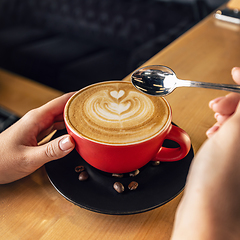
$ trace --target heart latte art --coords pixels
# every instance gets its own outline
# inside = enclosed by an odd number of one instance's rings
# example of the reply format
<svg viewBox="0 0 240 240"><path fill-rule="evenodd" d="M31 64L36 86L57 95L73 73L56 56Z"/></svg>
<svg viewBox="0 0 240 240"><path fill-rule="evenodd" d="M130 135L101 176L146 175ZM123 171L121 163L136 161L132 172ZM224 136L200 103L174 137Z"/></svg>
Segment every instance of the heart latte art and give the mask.
<svg viewBox="0 0 240 240"><path fill-rule="evenodd" d="M150 138L160 131L165 125L169 118L170 111L167 102L162 98L149 96L140 92L133 87L131 83L117 81L113 82L106 82L92 85L81 90L76 94L73 97L68 103L67 111L65 112L67 121L77 132L86 137L98 142L102 142L112 144L126 144L138 142Z"/></svg>

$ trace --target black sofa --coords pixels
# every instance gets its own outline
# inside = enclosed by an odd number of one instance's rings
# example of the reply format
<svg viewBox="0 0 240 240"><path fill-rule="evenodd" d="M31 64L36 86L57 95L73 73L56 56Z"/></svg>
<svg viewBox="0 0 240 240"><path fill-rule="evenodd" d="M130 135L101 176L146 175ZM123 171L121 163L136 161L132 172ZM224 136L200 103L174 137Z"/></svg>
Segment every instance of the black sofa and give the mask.
<svg viewBox="0 0 240 240"><path fill-rule="evenodd" d="M17 0L0 0L0 67L16 73L65 92L76 90L93 83L105 80L121 79L139 66L186 31L212 11L215 7L205 1L190 0L180 1L133 0ZM219 0L219 4L223 2Z"/></svg>

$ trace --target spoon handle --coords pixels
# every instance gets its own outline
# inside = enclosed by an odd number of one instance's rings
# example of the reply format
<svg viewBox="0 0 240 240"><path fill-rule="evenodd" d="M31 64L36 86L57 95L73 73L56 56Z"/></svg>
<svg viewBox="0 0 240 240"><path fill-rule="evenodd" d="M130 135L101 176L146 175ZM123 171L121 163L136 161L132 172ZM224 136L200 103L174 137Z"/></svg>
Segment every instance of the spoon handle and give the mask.
<svg viewBox="0 0 240 240"><path fill-rule="evenodd" d="M216 83L202 82L193 81L185 80L179 80L178 84L179 88L180 86L191 87L206 88L210 89L223 90L227 91L240 93L240 85L228 84L220 84Z"/></svg>

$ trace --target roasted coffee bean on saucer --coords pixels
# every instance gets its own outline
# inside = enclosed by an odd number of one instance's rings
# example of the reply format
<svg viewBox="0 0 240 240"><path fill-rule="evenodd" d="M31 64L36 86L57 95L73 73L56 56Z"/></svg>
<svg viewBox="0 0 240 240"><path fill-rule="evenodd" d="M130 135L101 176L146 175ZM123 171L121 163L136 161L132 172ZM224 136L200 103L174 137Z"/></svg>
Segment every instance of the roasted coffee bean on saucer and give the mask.
<svg viewBox="0 0 240 240"><path fill-rule="evenodd" d="M75 172L78 172L76 173L81 172L85 170L85 167L81 165L75 167Z"/></svg>
<svg viewBox="0 0 240 240"><path fill-rule="evenodd" d="M121 178L125 175L121 174L113 173L112 176L113 177Z"/></svg>
<svg viewBox="0 0 240 240"><path fill-rule="evenodd" d="M128 189L131 190L136 190L138 186L138 183L136 181L132 181L128 186Z"/></svg>
<svg viewBox="0 0 240 240"><path fill-rule="evenodd" d="M87 180L89 176L87 172L85 171L81 171L83 172L80 172L79 176L79 180L82 181L83 181Z"/></svg>
<svg viewBox="0 0 240 240"><path fill-rule="evenodd" d="M119 193L120 193L124 192L124 188L123 184L119 182L115 182L113 186L114 189Z"/></svg>
<svg viewBox="0 0 240 240"><path fill-rule="evenodd" d="M161 162L159 161L153 161L151 162L153 166L157 166L160 165Z"/></svg>
<svg viewBox="0 0 240 240"><path fill-rule="evenodd" d="M134 177L138 175L140 173L139 169L137 169L134 171L129 173L130 178L131 177Z"/></svg>

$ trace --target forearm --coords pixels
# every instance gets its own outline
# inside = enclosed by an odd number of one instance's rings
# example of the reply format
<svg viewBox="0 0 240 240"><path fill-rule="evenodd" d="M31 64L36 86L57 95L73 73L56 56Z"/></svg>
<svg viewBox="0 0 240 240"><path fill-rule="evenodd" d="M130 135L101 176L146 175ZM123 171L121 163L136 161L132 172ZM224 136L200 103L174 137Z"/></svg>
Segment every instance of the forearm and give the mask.
<svg viewBox="0 0 240 240"><path fill-rule="evenodd" d="M232 240L239 239L240 233L240 181L239 174L240 176L239 152L235 144L239 137L237 128L233 128L235 132L230 133L231 138L228 138L228 135L222 134L224 130L222 131L212 139L207 141L199 151L194 160L190 169L185 192L177 212L175 222L172 240L184 239L205 240ZM230 131L230 127L226 130Z"/></svg>
<svg viewBox="0 0 240 240"><path fill-rule="evenodd" d="M240 233L238 229L239 225L238 226L239 222L234 222L234 217L229 216L229 213L226 213L226 215L222 215L223 211L218 207L222 208L221 204L218 204L218 199L214 202L207 197L202 196L200 197L201 194L196 194L196 199L191 197L191 202L183 200L178 209L175 220L173 233L171 240L204 240L235 240L239 239Z"/></svg>

